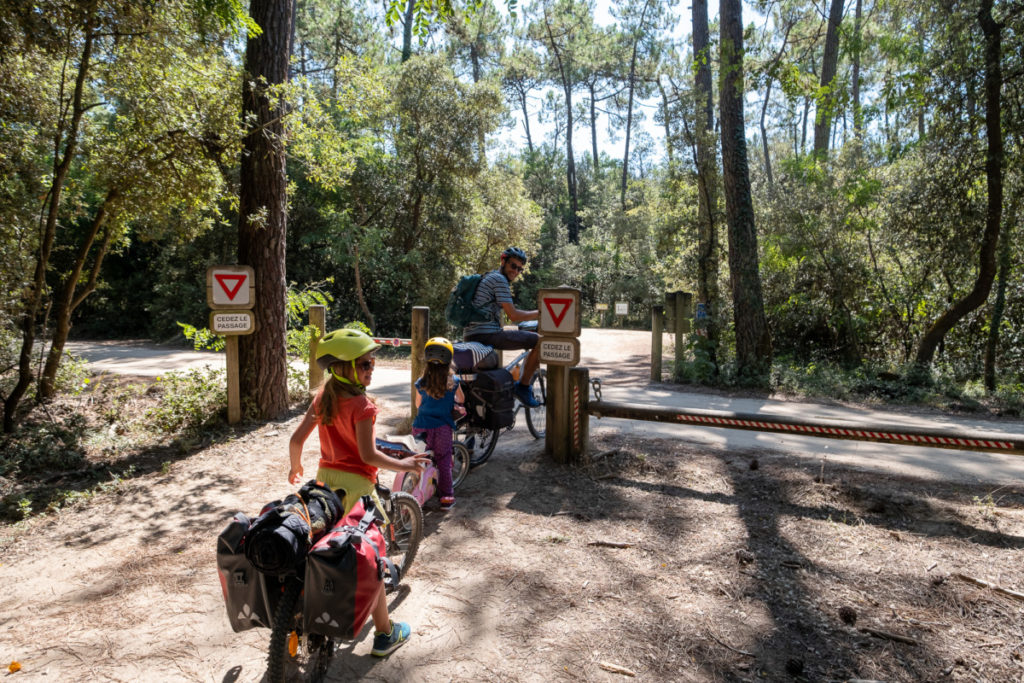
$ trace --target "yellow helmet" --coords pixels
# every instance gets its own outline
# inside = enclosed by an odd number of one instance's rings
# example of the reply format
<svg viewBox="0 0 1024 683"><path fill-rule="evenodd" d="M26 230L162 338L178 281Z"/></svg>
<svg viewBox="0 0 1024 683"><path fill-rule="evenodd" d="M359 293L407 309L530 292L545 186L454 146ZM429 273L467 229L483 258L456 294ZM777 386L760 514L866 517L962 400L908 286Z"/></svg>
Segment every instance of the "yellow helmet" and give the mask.
<svg viewBox="0 0 1024 683"><path fill-rule="evenodd" d="M444 365L448 365L452 362L454 351L452 343L447 338L441 337L433 337L427 341L424 351L427 363L438 363Z"/></svg>
<svg viewBox="0 0 1024 683"><path fill-rule="evenodd" d="M381 347L379 343L373 341L371 337L359 330L345 328L330 332L319 340L316 352L316 360L321 370L327 370L331 364L340 361L353 361L357 358Z"/></svg>

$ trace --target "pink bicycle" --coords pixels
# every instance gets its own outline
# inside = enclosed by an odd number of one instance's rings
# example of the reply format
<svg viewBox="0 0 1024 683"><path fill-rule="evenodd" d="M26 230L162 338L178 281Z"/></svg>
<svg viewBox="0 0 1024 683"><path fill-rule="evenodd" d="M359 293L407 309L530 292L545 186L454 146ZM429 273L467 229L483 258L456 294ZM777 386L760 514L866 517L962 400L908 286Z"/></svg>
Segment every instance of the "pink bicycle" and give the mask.
<svg viewBox="0 0 1024 683"><path fill-rule="evenodd" d="M411 494L423 508L436 493L439 473L432 460L421 472L398 472L392 486L392 491L400 491ZM401 459L417 453L427 453L433 455L426 447L425 443L410 435L398 436L388 435L385 439L377 438L376 442L377 448L391 456ZM463 443L453 442L452 473L453 487L458 488L470 470L470 454L468 449Z"/></svg>

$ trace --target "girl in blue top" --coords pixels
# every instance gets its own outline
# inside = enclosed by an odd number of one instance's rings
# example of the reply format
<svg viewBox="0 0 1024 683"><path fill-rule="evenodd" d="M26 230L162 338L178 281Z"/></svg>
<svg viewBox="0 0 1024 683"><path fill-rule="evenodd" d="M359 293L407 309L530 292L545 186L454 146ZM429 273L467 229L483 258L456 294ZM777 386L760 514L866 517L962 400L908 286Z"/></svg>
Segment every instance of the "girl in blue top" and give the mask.
<svg viewBox="0 0 1024 683"><path fill-rule="evenodd" d="M442 337L433 337L425 345L426 366L422 376L416 383L417 393L416 398L417 414L412 426L414 435L423 439L434 454L434 461L439 473L438 490L442 511L450 510L455 504L452 475L452 441L455 425L453 413L457 405L461 407L464 402L463 392L451 370L453 347L450 341Z"/></svg>

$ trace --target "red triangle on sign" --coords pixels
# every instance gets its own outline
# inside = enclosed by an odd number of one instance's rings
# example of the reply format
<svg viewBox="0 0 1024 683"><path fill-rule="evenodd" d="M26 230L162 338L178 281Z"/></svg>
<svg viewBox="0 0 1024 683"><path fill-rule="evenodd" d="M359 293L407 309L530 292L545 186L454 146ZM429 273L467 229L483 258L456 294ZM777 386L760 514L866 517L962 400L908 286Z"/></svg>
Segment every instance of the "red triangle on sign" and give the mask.
<svg viewBox="0 0 1024 683"><path fill-rule="evenodd" d="M546 307L553 320L556 327L560 326L565 316L574 300L573 298L545 298L543 300ZM555 306L562 306L557 314L555 311Z"/></svg>
<svg viewBox="0 0 1024 683"><path fill-rule="evenodd" d="M233 274L215 273L214 276L221 286L224 291L227 295L229 300L233 300L247 278L246 274ZM229 285L227 281L233 281L233 285Z"/></svg>

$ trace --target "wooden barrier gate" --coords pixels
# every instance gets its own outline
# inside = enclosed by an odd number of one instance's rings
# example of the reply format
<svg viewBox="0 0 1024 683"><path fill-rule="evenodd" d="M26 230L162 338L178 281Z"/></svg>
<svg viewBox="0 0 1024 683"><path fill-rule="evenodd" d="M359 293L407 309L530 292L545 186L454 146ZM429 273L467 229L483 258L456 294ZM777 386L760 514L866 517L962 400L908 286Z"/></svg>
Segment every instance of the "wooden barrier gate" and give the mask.
<svg viewBox="0 0 1024 683"><path fill-rule="evenodd" d="M576 367L569 370L568 391L570 425L567 431L566 461L581 462L586 459L590 416L629 419L766 432L783 433L838 439L1001 453L1012 455L1024 455L1024 436L980 433L961 433L938 429L838 425L819 420L772 417L756 414L711 410L646 407L601 400L598 382L596 386L597 401L590 401L591 382L588 368ZM547 419L553 418L550 406Z"/></svg>

